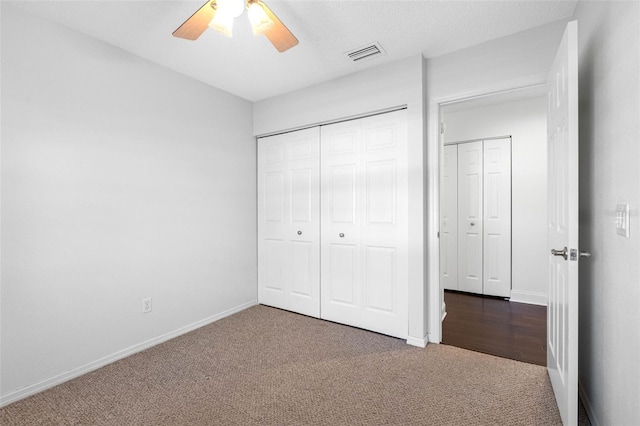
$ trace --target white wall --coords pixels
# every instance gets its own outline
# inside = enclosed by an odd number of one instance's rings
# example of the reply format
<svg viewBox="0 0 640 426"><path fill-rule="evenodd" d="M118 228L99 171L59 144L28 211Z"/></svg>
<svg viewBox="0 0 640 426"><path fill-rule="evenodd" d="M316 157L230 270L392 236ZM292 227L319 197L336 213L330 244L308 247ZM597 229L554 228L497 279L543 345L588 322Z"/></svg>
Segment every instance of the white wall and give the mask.
<svg viewBox="0 0 640 426"><path fill-rule="evenodd" d="M430 98L463 97L468 94L477 94L478 89L486 93L545 81L554 58L555 52L563 33L567 21L563 20L504 37L427 60L425 79L427 93Z"/></svg>
<svg viewBox="0 0 640 426"><path fill-rule="evenodd" d="M425 230L424 122L423 69L423 58L419 55L363 71L325 83L254 103L254 134L261 135L364 114L403 105L407 105L409 149L409 247L409 343L420 345L426 341L426 335L425 246Z"/></svg>
<svg viewBox="0 0 640 426"><path fill-rule="evenodd" d="M439 170L439 154L438 107L439 103L543 83L546 79L567 21L559 21L448 54L426 60L424 79L426 94L428 98L427 139L427 179L431 182L437 181ZM438 226L438 210L429 208L427 222L430 226L427 243L430 248L428 265L429 335L440 336L441 330L441 310L442 290L440 289L437 257L438 241L436 235L432 230ZM428 185L428 200L438 200L437 185Z"/></svg>
<svg viewBox="0 0 640 426"><path fill-rule="evenodd" d="M579 374L582 396L593 424L608 425L631 425L640 422L640 292L640 93L640 2L578 2L575 17L578 21L579 40L580 148L580 246L593 254L592 258L580 263L580 305ZM618 204L629 203L632 213L629 239L617 236L612 212Z"/></svg>
<svg viewBox="0 0 640 426"><path fill-rule="evenodd" d="M508 135L512 135L512 290L511 297L512 301L546 305L548 292L547 257L546 253L547 215L547 194L546 97L535 97L527 99L462 110L444 113L444 122L446 123L445 142L461 141Z"/></svg>
<svg viewBox="0 0 640 426"><path fill-rule="evenodd" d="M191 328L256 303L256 266L255 141L252 134L252 104L248 102L165 69L123 51L31 15L2 2L2 204L1 397L4 404ZM153 313L141 314L142 298L153 297Z"/></svg>

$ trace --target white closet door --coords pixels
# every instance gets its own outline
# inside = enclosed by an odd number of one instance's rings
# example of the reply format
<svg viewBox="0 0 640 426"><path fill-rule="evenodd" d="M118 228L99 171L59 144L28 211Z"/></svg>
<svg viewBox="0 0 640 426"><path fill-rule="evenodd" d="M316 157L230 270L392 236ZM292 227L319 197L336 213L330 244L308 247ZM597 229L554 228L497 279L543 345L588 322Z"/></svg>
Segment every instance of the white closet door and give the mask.
<svg viewBox="0 0 640 426"><path fill-rule="evenodd" d="M321 240L321 317L330 320L406 339L408 331L408 258L407 139L405 110L391 113L322 127L321 160L322 165Z"/></svg>
<svg viewBox="0 0 640 426"><path fill-rule="evenodd" d="M458 289L465 292L482 293L483 289L483 146L482 141L458 144L458 278Z"/></svg>
<svg viewBox="0 0 640 426"><path fill-rule="evenodd" d="M505 297L511 297L511 138L484 140L484 285L483 294Z"/></svg>
<svg viewBox="0 0 640 426"><path fill-rule="evenodd" d="M457 183L458 179L457 154L457 145L446 145L443 151L443 168L441 188L441 203L440 254L440 260L441 282L443 288L451 290L458 290L458 264L457 253L458 235L457 231L458 223L457 202L458 194Z"/></svg>
<svg viewBox="0 0 640 426"><path fill-rule="evenodd" d="M258 139L258 299L259 303L316 317L320 315L319 269L320 265L319 239L320 235L319 202L319 127Z"/></svg>

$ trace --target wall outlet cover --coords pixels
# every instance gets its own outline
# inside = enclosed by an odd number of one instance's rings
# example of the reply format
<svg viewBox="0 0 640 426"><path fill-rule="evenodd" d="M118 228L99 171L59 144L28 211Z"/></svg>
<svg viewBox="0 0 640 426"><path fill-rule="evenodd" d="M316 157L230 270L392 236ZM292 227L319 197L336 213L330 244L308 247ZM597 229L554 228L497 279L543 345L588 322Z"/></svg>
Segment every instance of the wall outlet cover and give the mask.
<svg viewBox="0 0 640 426"><path fill-rule="evenodd" d="M616 216L615 214L616 222L616 234L626 238L630 238L629 221L629 204L620 204L616 206Z"/></svg>
<svg viewBox="0 0 640 426"><path fill-rule="evenodd" d="M150 313L152 310L152 298L144 298L142 302L142 313Z"/></svg>

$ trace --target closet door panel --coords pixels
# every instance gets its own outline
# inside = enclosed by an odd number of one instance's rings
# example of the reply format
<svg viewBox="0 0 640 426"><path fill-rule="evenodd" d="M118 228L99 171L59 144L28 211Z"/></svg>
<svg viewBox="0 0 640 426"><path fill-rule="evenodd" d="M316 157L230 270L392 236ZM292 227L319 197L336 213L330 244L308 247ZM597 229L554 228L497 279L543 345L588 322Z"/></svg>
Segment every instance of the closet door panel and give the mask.
<svg viewBox="0 0 640 426"><path fill-rule="evenodd" d="M277 170L265 173L265 207L266 215L265 220L271 224L281 224L285 223L286 219L284 215L286 199L286 191L284 179L286 171L282 170Z"/></svg>
<svg viewBox="0 0 640 426"><path fill-rule="evenodd" d="M365 305L367 310L378 311L385 314L393 314L396 309L396 299L398 295L396 290L399 284L397 280L397 250L393 247L372 247L370 246L366 248L365 259L366 264L365 269L365 281L367 284L365 291Z"/></svg>
<svg viewBox="0 0 640 426"><path fill-rule="evenodd" d="M345 163L334 164L326 168L326 173L324 178L324 182L328 181L329 185L325 187L324 198L329 204L330 224L356 225L357 192L356 188L357 182L357 172L358 164L354 162Z"/></svg>
<svg viewBox="0 0 640 426"><path fill-rule="evenodd" d="M287 273L286 266L286 243L284 240L268 239L264 240L265 253L266 257L265 264L264 287L267 292L274 292L281 296L285 289L285 276Z"/></svg>
<svg viewBox="0 0 640 426"><path fill-rule="evenodd" d="M291 219L293 223L302 223L306 224L311 223L313 215L312 208L313 186L314 177L312 175L314 171L310 168L291 170Z"/></svg>
<svg viewBox="0 0 640 426"><path fill-rule="evenodd" d="M366 223L372 225L372 224L381 225L385 224L393 226L396 222L397 204L397 184L396 180L397 172L396 160L385 160L368 162L366 166Z"/></svg>
<svg viewBox="0 0 640 426"><path fill-rule="evenodd" d="M458 223L458 215L457 211L458 207L458 163L457 145L446 145L443 151L443 166L440 203L441 209L440 250L440 261L441 283L444 289L454 290L458 290L458 251L457 253L458 235L457 231Z"/></svg>
<svg viewBox="0 0 640 426"><path fill-rule="evenodd" d="M357 264L357 246L350 244L338 244L334 243L329 246L328 270L330 274L329 279L322 283L328 287L321 290L327 293L329 303L335 305L341 305L348 308L357 308L358 302L356 293L358 285L357 281L358 277ZM354 309L350 313L357 318L357 311ZM349 316L348 311L342 311L347 313L347 317Z"/></svg>
<svg viewBox="0 0 640 426"><path fill-rule="evenodd" d="M321 318L351 325L358 323L360 315L359 309L361 302L359 291L361 287L359 268L360 260L359 246L360 232L360 218L357 211L360 207L359 172L360 166L359 149L360 137L359 128L349 121L321 127Z"/></svg>
<svg viewBox="0 0 640 426"><path fill-rule="evenodd" d="M458 290L477 293L483 293L483 146L482 141L458 144Z"/></svg>
<svg viewBox="0 0 640 426"><path fill-rule="evenodd" d="M291 262L292 266L292 275L291 280L292 286L291 290L292 296L301 298L310 299L314 297L314 282L316 281L312 275L313 271L313 255L314 249L312 243L307 241L292 241L291 247L292 251L292 258Z"/></svg>
<svg viewBox="0 0 640 426"><path fill-rule="evenodd" d="M505 297L510 297L511 293L511 138L505 138L484 141L484 223L484 257L485 261L484 274L484 294Z"/></svg>
<svg viewBox="0 0 640 426"><path fill-rule="evenodd" d="M405 111L401 111L322 127L322 308L321 317L328 319L403 338L407 336L407 238L407 167ZM347 166L352 173L346 174Z"/></svg>
<svg viewBox="0 0 640 426"><path fill-rule="evenodd" d="M408 188L406 110L362 119L363 140L363 153L362 151L364 182L362 251L363 249L364 297L363 322L369 325L373 330L399 337L406 337L408 330L408 221Z"/></svg>
<svg viewBox="0 0 640 426"><path fill-rule="evenodd" d="M259 303L318 317L320 313L319 269L320 265L319 228L319 128L314 128L258 139L258 299Z"/></svg>

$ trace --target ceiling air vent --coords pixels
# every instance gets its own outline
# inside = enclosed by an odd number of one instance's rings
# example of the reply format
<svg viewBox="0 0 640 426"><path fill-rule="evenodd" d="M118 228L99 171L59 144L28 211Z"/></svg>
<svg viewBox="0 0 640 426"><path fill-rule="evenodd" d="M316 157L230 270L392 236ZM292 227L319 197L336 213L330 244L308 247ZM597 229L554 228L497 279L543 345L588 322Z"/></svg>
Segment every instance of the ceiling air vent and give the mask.
<svg viewBox="0 0 640 426"><path fill-rule="evenodd" d="M358 62L362 60L367 59L384 54L385 52L381 46L377 41L372 44L356 49L346 53L346 56L354 62Z"/></svg>

